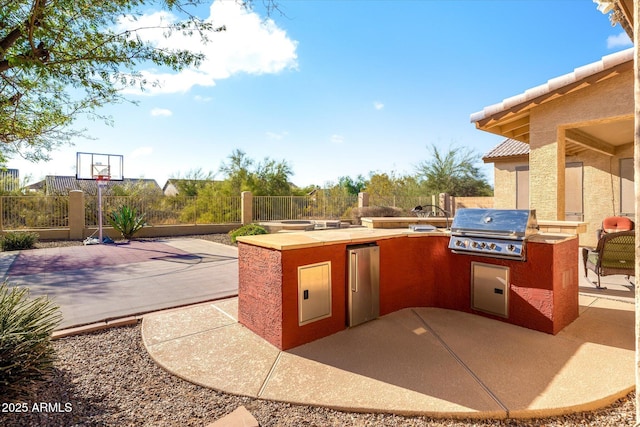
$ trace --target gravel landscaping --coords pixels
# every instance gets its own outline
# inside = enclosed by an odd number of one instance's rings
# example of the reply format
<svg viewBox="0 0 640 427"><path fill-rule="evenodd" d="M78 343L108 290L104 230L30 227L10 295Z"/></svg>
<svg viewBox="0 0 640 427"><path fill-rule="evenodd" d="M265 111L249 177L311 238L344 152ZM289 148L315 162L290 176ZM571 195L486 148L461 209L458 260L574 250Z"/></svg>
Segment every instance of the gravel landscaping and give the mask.
<svg viewBox="0 0 640 427"><path fill-rule="evenodd" d="M58 355L53 380L26 404L31 409L34 403L58 403L61 410L53 413L29 411L25 413L2 414L2 426L205 426L243 405L264 426L503 426L634 426L633 394L605 410L549 419L527 420L437 420L420 417L405 417L386 414L353 414L326 409L271 402L221 393L194 385L169 374L153 362L147 354L141 341L139 325L55 340L54 344Z"/></svg>
<svg viewBox="0 0 640 427"><path fill-rule="evenodd" d="M634 392L604 410L544 419L520 420L443 420L420 417L406 417L388 414L361 414L341 412L328 409L293 405L231 395L200 387L171 375L155 364L148 355L141 341L140 326L136 325L54 340L58 359L50 382L39 389L32 399L10 407L7 403L1 407L0 426L204 426L243 406L256 418L261 426L527 426L635 426ZM229 236L222 234L195 237L230 245ZM60 242L40 242L37 247L60 246Z"/></svg>

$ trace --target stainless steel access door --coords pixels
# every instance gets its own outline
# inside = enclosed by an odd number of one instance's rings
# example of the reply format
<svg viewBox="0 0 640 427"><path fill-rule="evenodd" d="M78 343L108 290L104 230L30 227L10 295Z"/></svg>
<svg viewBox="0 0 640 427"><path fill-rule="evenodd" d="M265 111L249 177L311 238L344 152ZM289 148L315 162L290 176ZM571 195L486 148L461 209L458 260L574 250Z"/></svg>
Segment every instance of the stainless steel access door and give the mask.
<svg viewBox="0 0 640 427"><path fill-rule="evenodd" d="M347 272L348 278L348 286L347 290L348 300L348 326L354 326L379 317L379 268L380 262L379 247L374 244L347 246L348 266Z"/></svg>
<svg viewBox="0 0 640 427"><path fill-rule="evenodd" d="M495 265L477 262L471 262L471 294L472 298L471 305L472 309L506 318L508 318L509 294L509 278L510 268L506 266Z"/></svg>

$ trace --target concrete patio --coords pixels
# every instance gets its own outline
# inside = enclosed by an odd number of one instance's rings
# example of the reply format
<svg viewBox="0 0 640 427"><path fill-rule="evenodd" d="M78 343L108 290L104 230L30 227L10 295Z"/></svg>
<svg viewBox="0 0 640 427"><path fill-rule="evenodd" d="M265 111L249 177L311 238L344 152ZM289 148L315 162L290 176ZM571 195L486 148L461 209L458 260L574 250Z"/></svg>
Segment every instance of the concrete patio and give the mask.
<svg viewBox="0 0 640 427"><path fill-rule="evenodd" d="M634 389L634 306L619 277L608 281L611 289L592 292L587 281L581 278L580 317L556 336L550 335L467 313L433 308L405 309L288 351L281 351L237 323L237 298L146 315L142 327L143 340L151 357L168 371L191 382L225 392L272 400L361 412L377 412L462 418L523 418L549 416L604 407Z"/></svg>

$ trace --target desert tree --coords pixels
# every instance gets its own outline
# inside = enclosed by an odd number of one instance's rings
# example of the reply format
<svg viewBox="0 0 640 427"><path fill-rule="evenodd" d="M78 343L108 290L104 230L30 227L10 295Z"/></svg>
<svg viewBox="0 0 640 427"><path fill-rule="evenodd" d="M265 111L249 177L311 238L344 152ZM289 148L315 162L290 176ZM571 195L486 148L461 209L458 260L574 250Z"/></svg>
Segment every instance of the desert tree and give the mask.
<svg viewBox="0 0 640 427"><path fill-rule="evenodd" d="M419 163L416 168L416 175L426 190L432 194L445 193L455 196L493 196L493 191L480 170L476 165L480 159L480 155L468 148L450 147L447 152L442 152L433 144L429 149L431 157Z"/></svg>
<svg viewBox="0 0 640 427"><path fill-rule="evenodd" d="M147 80L137 71L141 64L151 64L177 71L189 66L196 66L204 59L202 54L185 49L165 49L145 40L144 31L162 31L166 38L178 32L199 37L199 42L206 43L216 31L224 31L224 27L216 27L190 13L191 8L203 0L0 0L0 163L5 163L8 157L17 154L31 160L48 159L51 150L79 136L88 136L87 131L72 126L79 116L84 115L109 122L110 118L100 113L103 106L125 101L121 89L132 86L144 88L157 83ZM144 8L157 5L181 17L179 21L167 20L150 28L141 18Z"/></svg>
<svg viewBox="0 0 640 427"><path fill-rule="evenodd" d="M212 171L204 172L201 167L187 171L184 175L177 174L171 177L171 179L178 190L178 194L189 197L196 196L206 187L212 186L214 183L215 175Z"/></svg>

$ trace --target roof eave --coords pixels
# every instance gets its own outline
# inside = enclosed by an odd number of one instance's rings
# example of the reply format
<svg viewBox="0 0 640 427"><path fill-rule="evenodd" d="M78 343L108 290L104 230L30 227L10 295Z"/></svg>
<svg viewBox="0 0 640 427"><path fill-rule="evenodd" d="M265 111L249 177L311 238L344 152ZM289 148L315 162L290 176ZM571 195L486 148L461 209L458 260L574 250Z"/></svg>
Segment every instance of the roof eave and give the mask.
<svg viewBox="0 0 640 427"><path fill-rule="evenodd" d="M503 100L502 102L491 105L478 112L471 114L470 121L475 124L478 129L506 137L528 142L528 131L517 134L511 131L512 127L508 124L518 120L523 121L521 128L527 127L526 121L532 108L543 103L549 102L607 79L633 69L633 48L605 56L600 61L577 68L572 72L549 80L544 84L531 88L522 93ZM511 130L504 132L500 126L504 126Z"/></svg>

